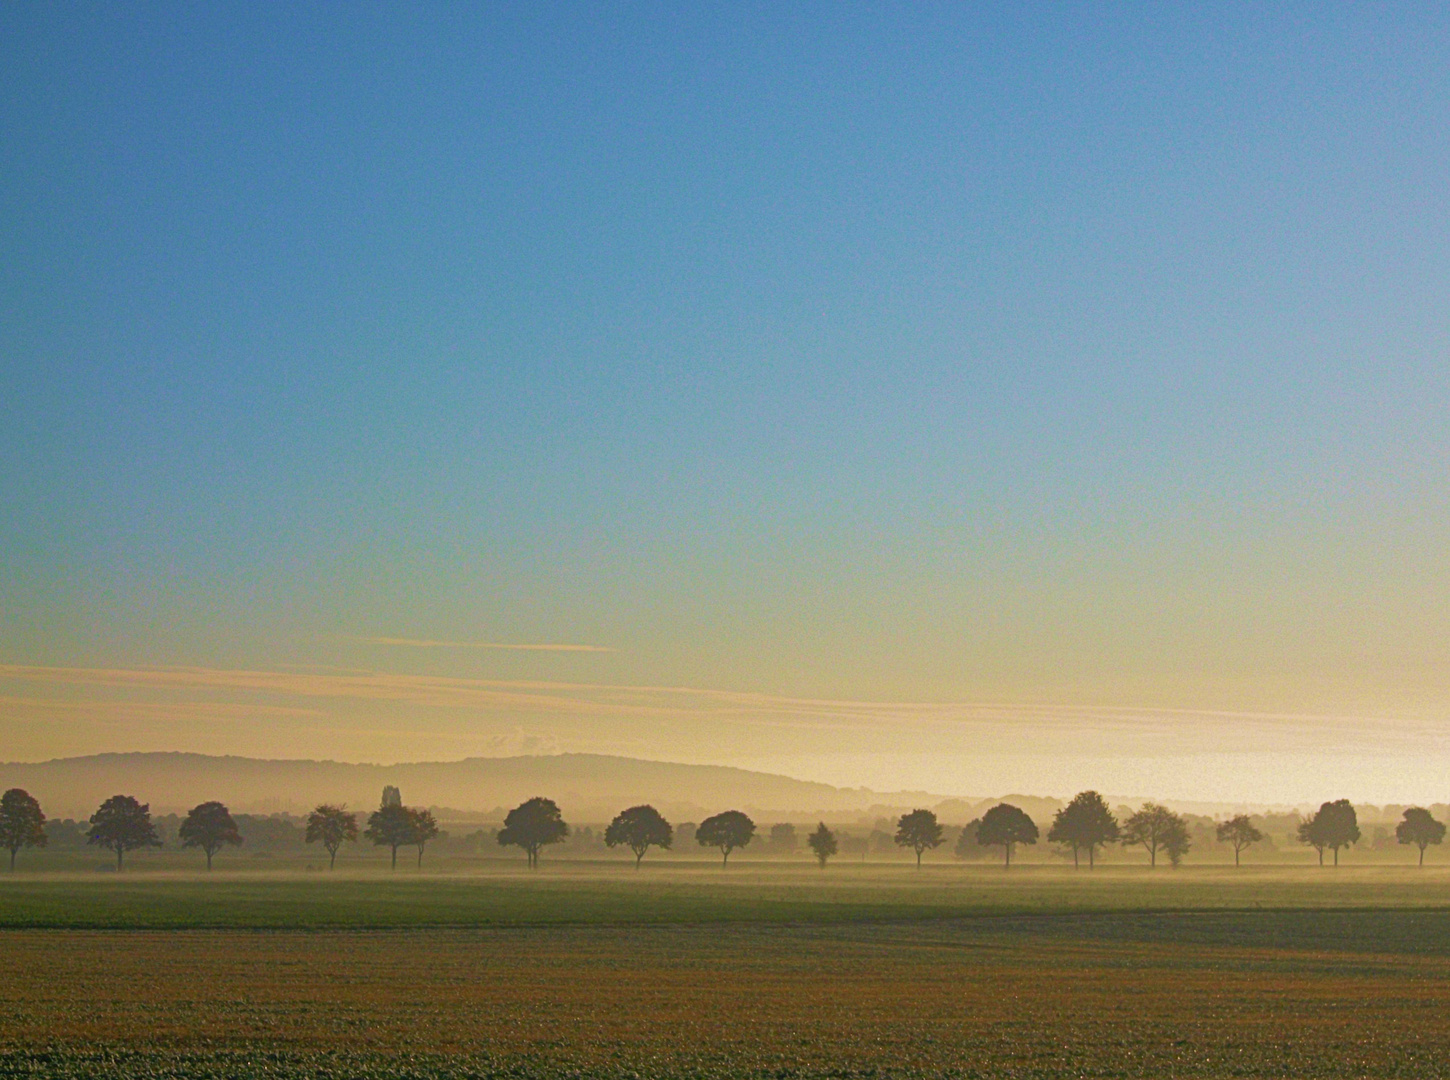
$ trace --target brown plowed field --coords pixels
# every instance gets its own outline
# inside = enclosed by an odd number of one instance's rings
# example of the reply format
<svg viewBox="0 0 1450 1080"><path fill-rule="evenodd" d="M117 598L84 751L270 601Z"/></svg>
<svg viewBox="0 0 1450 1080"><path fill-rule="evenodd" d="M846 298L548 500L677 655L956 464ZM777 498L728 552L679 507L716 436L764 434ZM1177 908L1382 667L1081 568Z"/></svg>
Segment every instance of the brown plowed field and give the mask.
<svg viewBox="0 0 1450 1080"><path fill-rule="evenodd" d="M1368 913L970 919L850 925L751 925L619 926L347 932L14 930L0 933L0 1015L5 1015L0 1075L251 1076L571 1076L1450 1077L1450 962L1442 929L1450 917L1426 912L1385 938L1383 915Z"/></svg>

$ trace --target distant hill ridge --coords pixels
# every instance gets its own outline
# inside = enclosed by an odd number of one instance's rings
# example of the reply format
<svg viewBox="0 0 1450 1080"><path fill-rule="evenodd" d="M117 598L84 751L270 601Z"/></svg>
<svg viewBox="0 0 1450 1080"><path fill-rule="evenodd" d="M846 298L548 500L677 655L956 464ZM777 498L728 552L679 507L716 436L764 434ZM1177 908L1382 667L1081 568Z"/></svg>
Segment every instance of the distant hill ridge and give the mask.
<svg viewBox="0 0 1450 1080"><path fill-rule="evenodd" d="M556 799L566 816L581 821L604 821L626 806L648 801L677 820L696 819L732 807L767 816L855 818L876 810L947 804L965 814L978 800L954 800L924 792L879 793L863 788L846 788L728 766L683 764L606 755L576 753L382 765L309 760L272 760L175 752L104 753L39 763L0 763L0 789L19 786L36 795L51 817L87 817L102 800L116 793L132 794L151 805L154 813L183 811L205 799L220 799L239 812L304 812L320 801L344 802L357 809L373 808L385 783L399 786L409 804L450 808L463 814L484 815L540 794ZM1031 803L1061 805L1054 800L1031 799Z"/></svg>

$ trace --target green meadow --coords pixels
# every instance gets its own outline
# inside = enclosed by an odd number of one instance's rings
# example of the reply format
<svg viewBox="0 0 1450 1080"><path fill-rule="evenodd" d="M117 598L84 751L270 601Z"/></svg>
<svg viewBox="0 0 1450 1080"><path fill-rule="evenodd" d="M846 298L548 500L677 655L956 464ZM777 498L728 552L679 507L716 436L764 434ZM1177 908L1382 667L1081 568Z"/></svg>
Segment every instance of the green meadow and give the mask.
<svg viewBox="0 0 1450 1080"><path fill-rule="evenodd" d="M1101 867L1093 870L1023 866L1008 871L986 866L837 865L827 869L745 861L728 867L658 860L637 871L625 865L560 862L531 873L506 863L442 873L387 868L309 873L246 870L12 874L0 877L0 927L146 929L185 928L245 929L450 927L636 923L819 923L1012 915L1145 912L1422 910L1450 907L1450 869L1439 867L1219 867L1191 868Z"/></svg>

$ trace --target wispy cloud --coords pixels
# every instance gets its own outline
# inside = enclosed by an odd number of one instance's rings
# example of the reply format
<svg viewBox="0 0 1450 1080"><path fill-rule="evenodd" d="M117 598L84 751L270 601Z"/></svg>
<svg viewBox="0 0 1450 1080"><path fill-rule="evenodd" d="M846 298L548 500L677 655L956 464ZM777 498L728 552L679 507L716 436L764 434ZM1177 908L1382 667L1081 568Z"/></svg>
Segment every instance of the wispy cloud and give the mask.
<svg viewBox="0 0 1450 1080"><path fill-rule="evenodd" d="M513 714L526 713L578 718L619 719L634 723L694 720L708 725L743 724L758 730L883 734L889 730L951 731L989 742L1003 737L1054 744L1070 742L1076 732L1091 730L1095 738L1148 749L1221 746L1224 740L1240 746L1329 741L1343 748L1368 746L1392 737L1430 739L1438 745L1450 738L1442 723L1432 720L1377 721L1363 716L986 702L898 702L816 699L695 687L464 678L382 672L346 673L189 668L70 668L0 664L0 681L48 687L65 695L80 687L102 688L130 699L149 691L176 705L177 695L276 696L271 705L301 705L306 698Z"/></svg>
<svg viewBox="0 0 1450 1080"><path fill-rule="evenodd" d="M402 638L396 637L364 637L355 639L366 644L422 648L448 648L517 651L607 653L614 652L614 648L587 644L559 643L515 643Z"/></svg>

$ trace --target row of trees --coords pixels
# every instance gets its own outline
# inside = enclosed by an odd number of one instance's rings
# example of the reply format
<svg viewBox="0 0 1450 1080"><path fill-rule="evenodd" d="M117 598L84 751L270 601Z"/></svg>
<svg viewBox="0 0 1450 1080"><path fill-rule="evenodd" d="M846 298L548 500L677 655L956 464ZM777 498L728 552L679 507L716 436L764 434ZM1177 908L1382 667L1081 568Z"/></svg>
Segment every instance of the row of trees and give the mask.
<svg viewBox="0 0 1450 1080"><path fill-rule="evenodd" d="M1084 855L1092 868L1097 852L1111 844L1143 847L1154 867L1161 853L1176 867L1192 847L1186 819L1160 804L1148 802L1120 823L1097 791L1083 791L1055 815L1045 839L1071 853L1076 867ZM389 786L361 832L357 816L340 804L320 804L307 816L305 840L323 846L333 867L342 845L363 838L388 849L395 869L399 848L416 847L419 867L427 844L440 833L431 810L404 806L398 788ZM115 852L119 871L126 851L162 846L147 805L126 794L108 798L91 818L85 842ZM543 849L568 837L570 830L554 800L535 796L509 812L496 838L500 845L522 848L530 868L536 867ZM960 836L958 847L969 843L1002 849L1005 867L1010 867L1016 846L1037 844L1040 830L1030 816L1018 807L1004 803L993 807ZM653 806L640 804L618 813L603 834L606 846L630 849L638 867L650 848L671 849L675 829ZM1339 851L1361 840L1355 809L1347 799L1328 802L1298 827L1298 841L1316 849L1322 866L1327 851L1338 865ZM0 795L0 844L10 852L11 869L21 848L46 846L45 816L37 800L18 787ZM208 870L217 852L244 841L226 805L210 800L191 809L177 833L183 848L199 848L205 855ZM749 845L756 836L756 825L746 813L732 809L705 819L694 831L697 844L720 851L724 866L733 852ZM914 852L919 867L924 853L942 844L945 830L932 810L918 809L899 817L893 843ZM1423 808L1407 808L1395 831L1397 842L1418 847L1421 866L1428 846L1442 843L1447 828ZM1231 846L1238 866L1242 851L1265 838L1245 814L1217 824L1216 839ZM823 869L839 849L836 834L822 821L806 842Z"/></svg>

